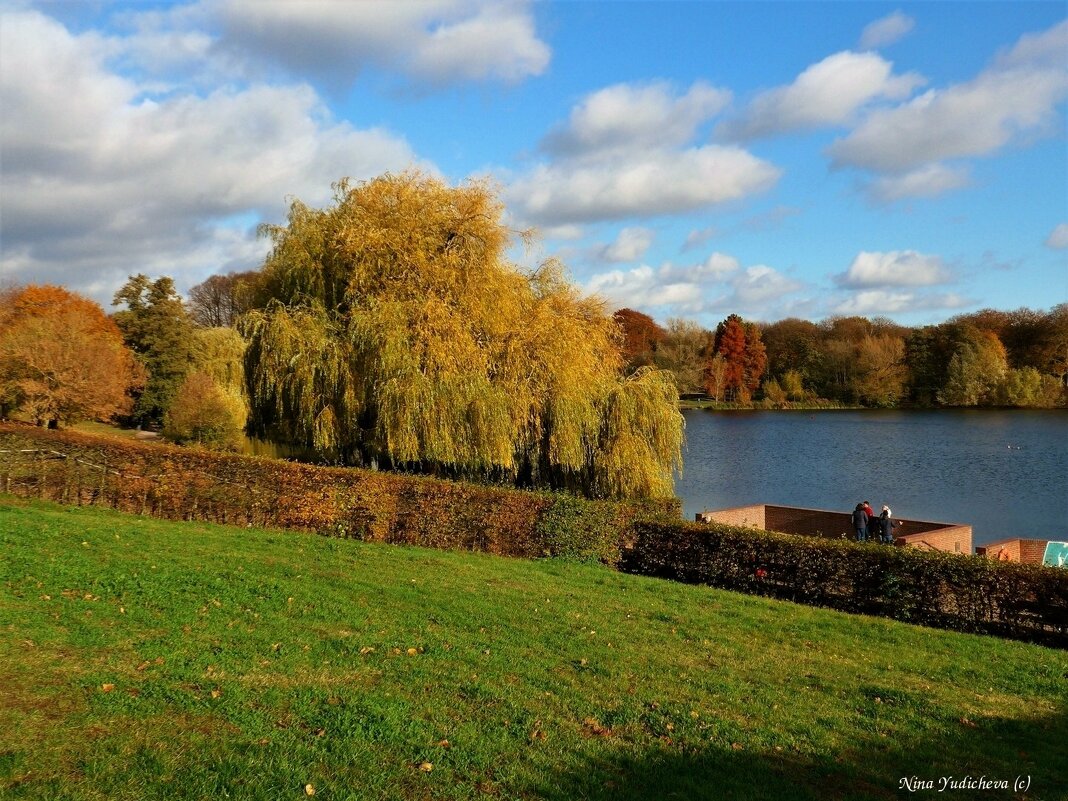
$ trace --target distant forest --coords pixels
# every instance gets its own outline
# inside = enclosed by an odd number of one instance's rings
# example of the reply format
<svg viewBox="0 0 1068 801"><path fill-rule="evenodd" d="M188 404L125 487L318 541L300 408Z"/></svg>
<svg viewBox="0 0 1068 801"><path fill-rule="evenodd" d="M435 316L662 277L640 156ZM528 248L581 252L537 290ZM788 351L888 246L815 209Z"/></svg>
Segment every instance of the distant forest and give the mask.
<svg viewBox="0 0 1068 801"><path fill-rule="evenodd" d="M628 371L650 364L673 373L681 396L701 396L720 402L776 408L825 402L873 407L959 407L996 406L1046 408L1068 406L1068 304L1059 304L1047 312L1024 308L1009 312L989 309L957 316L941 324L906 328L886 318L836 317L818 323L794 318L771 323L749 322L731 314L711 332L691 321L671 318L664 326L641 312L623 308L614 314L623 331L623 349Z"/></svg>
<svg viewBox="0 0 1068 801"><path fill-rule="evenodd" d="M626 374L649 365L672 373L681 397L704 397L718 402L779 408L826 403L880 408L995 406L1045 408L1068 407L1068 302L1046 311L1024 308L1009 312L990 309L959 315L937 325L906 327L882 317L835 317L819 322L790 318L770 323L745 320L732 313L712 331L686 319L672 318L662 325L644 313L629 309L615 311ZM213 276L191 290L188 305L192 320L204 327L233 326L238 317L261 302L257 288L260 272L247 272Z"/></svg>

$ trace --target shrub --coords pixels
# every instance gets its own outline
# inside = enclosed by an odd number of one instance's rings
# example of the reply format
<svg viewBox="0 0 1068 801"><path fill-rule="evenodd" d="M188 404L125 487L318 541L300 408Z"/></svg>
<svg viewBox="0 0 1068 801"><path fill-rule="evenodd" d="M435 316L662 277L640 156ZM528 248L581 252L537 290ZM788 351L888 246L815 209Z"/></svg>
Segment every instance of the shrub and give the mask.
<svg viewBox="0 0 1068 801"><path fill-rule="evenodd" d="M220 387L211 376L203 372L193 372L185 378L164 418L163 435L180 444L196 444L219 450L232 450L240 445L246 415L243 401L241 397Z"/></svg>
<svg viewBox="0 0 1068 801"><path fill-rule="evenodd" d="M34 495L68 503L102 503L127 511L173 519L191 519L292 528L380 542L483 551L500 555L535 558L553 554L618 563L621 548L633 539L634 520L681 518L678 499L638 502L591 501L562 494L527 491L361 469L317 466L154 444L146 444L63 431L55 432L4 424L0 430L0 488L23 495Z"/></svg>
<svg viewBox="0 0 1068 801"><path fill-rule="evenodd" d="M638 540L623 555L622 570L764 595L852 612L883 616L913 623L970 632L990 633L1068 647L1068 570L1000 562L955 554L797 536L726 525L638 521L634 526Z"/></svg>

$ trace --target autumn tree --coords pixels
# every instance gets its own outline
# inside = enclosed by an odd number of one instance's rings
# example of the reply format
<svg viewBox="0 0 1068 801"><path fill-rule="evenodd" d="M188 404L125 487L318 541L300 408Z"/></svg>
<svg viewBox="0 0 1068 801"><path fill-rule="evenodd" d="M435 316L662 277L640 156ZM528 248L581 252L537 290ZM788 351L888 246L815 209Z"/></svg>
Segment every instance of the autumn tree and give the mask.
<svg viewBox="0 0 1068 801"><path fill-rule="evenodd" d="M471 183L455 188L422 174L408 173L353 185L343 181L335 186L335 205L319 211L294 201L286 225L266 229L274 246L263 267L262 285L269 302L245 315L240 327L249 342L245 360L255 429L350 462L577 490L595 497L670 496L673 469L679 465L682 430L674 383L669 374L648 367L622 378L618 327L597 298L583 298L552 261L529 273L519 270L505 259L512 237L501 221L503 207L485 184Z"/></svg>
<svg viewBox="0 0 1068 801"><path fill-rule="evenodd" d="M136 399L132 416L140 424L162 424L165 413L193 364L193 327L171 278L162 277L153 281L143 274L132 277L114 296L113 305L125 305L113 317L128 345L144 366L148 376L143 390Z"/></svg>
<svg viewBox="0 0 1068 801"><path fill-rule="evenodd" d="M648 315L628 308L615 311L613 318L622 330L622 343L621 348L627 372L632 372L640 367L654 364L655 352L667 335L667 331Z"/></svg>
<svg viewBox="0 0 1068 801"><path fill-rule="evenodd" d="M724 363L723 383L727 398L731 400L735 399L744 386L746 349L746 334L743 321L738 315L732 314L717 326L713 348L711 356L720 356Z"/></svg>
<svg viewBox="0 0 1068 801"><path fill-rule="evenodd" d="M127 411L131 404L130 392L141 384L143 375L132 354L124 345L121 333L99 305L86 298L58 286L27 286L19 291L4 293L0 315L0 394L6 406L20 409L39 425L54 427L87 419L108 420Z"/></svg>
<svg viewBox="0 0 1068 801"><path fill-rule="evenodd" d="M234 450L240 445L246 414L243 399L227 391L205 372L193 371L188 374L179 387L164 417L163 435L180 444L194 444L217 450Z"/></svg>
<svg viewBox="0 0 1068 801"><path fill-rule="evenodd" d="M752 323L745 323L745 344L746 348L744 364L743 379L745 388L751 393L759 387L767 365L766 349L762 341L761 332L758 326Z"/></svg>
<svg viewBox="0 0 1068 801"><path fill-rule="evenodd" d="M735 313L717 325L713 346L706 365L706 390L711 386L712 361L717 355L723 359L723 384L727 399L748 402L751 395L760 385L767 365L767 357L758 326L745 321Z"/></svg>
<svg viewBox="0 0 1068 801"><path fill-rule="evenodd" d="M679 318L672 318L667 321L666 333L663 340L659 342L654 355L655 365L660 368L669 372L674 378L679 394L698 393L704 391L705 384L704 375L707 353L711 350L712 334L696 323Z"/></svg>
<svg viewBox="0 0 1068 801"><path fill-rule="evenodd" d="M889 407L896 406L906 394L908 373L905 361L905 342L901 337L887 334L865 336L856 346L855 361L856 365L853 386L855 395L860 402L868 406Z"/></svg>
<svg viewBox="0 0 1068 801"><path fill-rule="evenodd" d="M997 390L1005 376L1008 366L1005 348L994 333L978 329L970 325L964 325L957 346L949 363L945 385L938 395L939 403L951 406L965 406L986 405L995 402Z"/></svg>
<svg viewBox="0 0 1068 801"><path fill-rule="evenodd" d="M239 316L255 306L259 275L255 270L246 272L232 272L225 275L214 275L189 289L188 312L191 319L196 325L207 328L218 327L234 327Z"/></svg>
<svg viewBox="0 0 1068 801"><path fill-rule="evenodd" d="M816 323L796 318L788 318L762 327L761 333L768 359L767 372L781 381L789 370L795 371L804 379L813 380L817 376L821 355L820 349L821 331Z"/></svg>

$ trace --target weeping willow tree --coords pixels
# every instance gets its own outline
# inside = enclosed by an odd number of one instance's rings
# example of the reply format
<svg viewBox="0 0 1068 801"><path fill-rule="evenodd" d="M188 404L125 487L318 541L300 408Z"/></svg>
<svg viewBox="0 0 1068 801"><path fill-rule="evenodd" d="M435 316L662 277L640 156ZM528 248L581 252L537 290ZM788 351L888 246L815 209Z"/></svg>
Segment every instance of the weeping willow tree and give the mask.
<svg viewBox="0 0 1068 801"><path fill-rule="evenodd" d="M245 362L253 431L314 449L343 462L577 491L593 497L658 497L672 494L672 469L679 467L683 423L671 374L645 368L625 378L621 375L620 331L599 299L582 297L554 261L525 273L506 260L511 234L501 221L503 208L491 189L478 182L454 188L421 174L407 173L353 185L343 181L335 186L335 205L323 210L292 203L287 225L265 228L274 245L262 269L262 302L242 319L242 332L248 341Z"/></svg>

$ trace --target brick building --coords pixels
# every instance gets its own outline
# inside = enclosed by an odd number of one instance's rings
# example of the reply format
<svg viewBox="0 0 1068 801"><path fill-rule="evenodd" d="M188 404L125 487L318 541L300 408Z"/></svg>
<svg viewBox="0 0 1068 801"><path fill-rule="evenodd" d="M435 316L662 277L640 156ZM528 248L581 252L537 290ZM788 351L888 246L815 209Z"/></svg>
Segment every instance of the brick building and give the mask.
<svg viewBox="0 0 1068 801"><path fill-rule="evenodd" d="M851 511L847 512L762 504L718 510L709 510L696 515L697 522L718 522L731 525L746 526L788 534L834 538L852 538ZM972 555L972 526L960 524L895 518L902 525L895 529L895 545L906 546ZM1040 551L1038 561L1043 558Z"/></svg>
<svg viewBox="0 0 1068 801"><path fill-rule="evenodd" d="M976 547L976 554L982 556L993 559L1001 559L1028 564L1042 564L1048 540L1036 539L1010 538ZM1006 556L1000 556L1003 550Z"/></svg>

